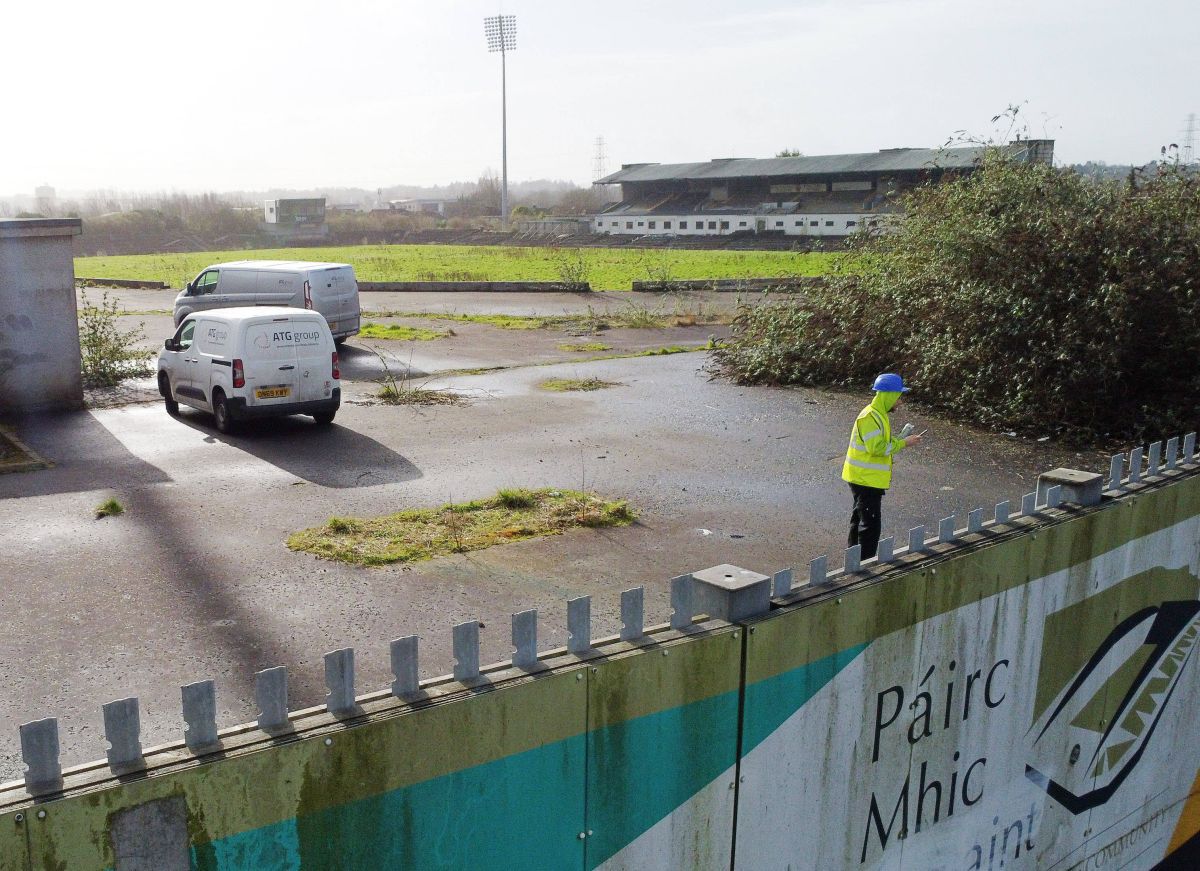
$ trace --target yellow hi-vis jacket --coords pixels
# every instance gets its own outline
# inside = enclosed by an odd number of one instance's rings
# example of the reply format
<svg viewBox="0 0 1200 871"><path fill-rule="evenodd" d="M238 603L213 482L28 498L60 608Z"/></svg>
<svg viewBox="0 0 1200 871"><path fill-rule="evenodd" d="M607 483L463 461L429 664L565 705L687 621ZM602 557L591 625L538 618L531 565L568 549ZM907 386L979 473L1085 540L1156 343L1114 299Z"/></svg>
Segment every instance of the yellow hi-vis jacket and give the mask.
<svg viewBox="0 0 1200 871"><path fill-rule="evenodd" d="M895 406L900 394L895 392L877 392L871 402L859 414L852 429L841 478L847 482L884 490L890 488L893 456L906 445L903 439L893 439L888 412Z"/></svg>

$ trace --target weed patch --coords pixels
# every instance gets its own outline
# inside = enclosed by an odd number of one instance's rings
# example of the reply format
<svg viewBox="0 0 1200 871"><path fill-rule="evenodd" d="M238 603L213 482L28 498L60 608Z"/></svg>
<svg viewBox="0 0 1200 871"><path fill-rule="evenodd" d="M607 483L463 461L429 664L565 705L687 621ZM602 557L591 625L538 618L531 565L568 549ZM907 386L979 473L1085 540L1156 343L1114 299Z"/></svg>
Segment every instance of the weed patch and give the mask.
<svg viewBox="0 0 1200 871"><path fill-rule="evenodd" d="M95 510L95 515L96 519L114 516L118 516L124 513L124 508L119 501L114 498L110 498L97 506Z"/></svg>
<svg viewBox="0 0 1200 871"><path fill-rule="evenodd" d="M575 353L600 352L611 350L611 346L598 342L592 342L590 343L561 343L556 346L558 350Z"/></svg>
<svg viewBox="0 0 1200 871"><path fill-rule="evenodd" d="M637 515L624 500L608 501L594 494L565 490L516 488L503 490L492 498L425 509L412 509L377 518L333 517L323 526L303 530L288 536L287 547L323 558L366 567L420 561L451 554L478 550L507 542L556 535L575 527L616 527L630 525Z"/></svg>
<svg viewBox="0 0 1200 871"><path fill-rule="evenodd" d="M598 390L616 386L623 386L618 382L610 382L595 378L578 379L556 378L542 381L538 386L542 389L553 392L585 392Z"/></svg>
<svg viewBox="0 0 1200 871"><path fill-rule="evenodd" d="M360 338L387 340L394 341L426 341L444 338L448 336L450 332L396 324L382 324L374 322L367 322L361 326L359 334Z"/></svg>

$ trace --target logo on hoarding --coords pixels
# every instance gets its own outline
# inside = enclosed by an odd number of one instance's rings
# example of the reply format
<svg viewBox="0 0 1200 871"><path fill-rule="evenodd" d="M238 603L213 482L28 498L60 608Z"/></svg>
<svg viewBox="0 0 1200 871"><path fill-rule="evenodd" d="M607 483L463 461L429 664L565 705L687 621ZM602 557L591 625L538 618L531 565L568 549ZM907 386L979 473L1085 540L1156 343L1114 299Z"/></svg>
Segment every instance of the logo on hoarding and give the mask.
<svg viewBox="0 0 1200 871"><path fill-rule="evenodd" d="M1200 640L1200 601L1194 599L1197 581L1187 570L1156 569L1131 578L1114 588L1047 617L1033 722L1029 733L1033 739L1025 776L1066 809L1076 815L1108 802L1143 758ZM1165 590L1194 598L1169 598L1150 605L1145 601L1151 589L1161 596Z"/></svg>

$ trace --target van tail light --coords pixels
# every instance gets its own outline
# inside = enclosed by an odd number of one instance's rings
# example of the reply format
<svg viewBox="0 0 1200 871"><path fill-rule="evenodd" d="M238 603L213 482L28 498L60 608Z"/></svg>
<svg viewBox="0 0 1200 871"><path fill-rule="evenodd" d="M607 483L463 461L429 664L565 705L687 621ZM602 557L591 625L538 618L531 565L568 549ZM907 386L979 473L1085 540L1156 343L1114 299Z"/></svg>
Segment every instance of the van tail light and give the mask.
<svg viewBox="0 0 1200 871"><path fill-rule="evenodd" d="M334 351L332 354L332 378L336 380L340 380L340 376L339 357L338 352Z"/></svg>
<svg viewBox="0 0 1200 871"><path fill-rule="evenodd" d="M232 365L232 384L234 388L241 388L245 386L245 379L243 361L240 359L234 359Z"/></svg>
<svg viewBox="0 0 1200 871"><path fill-rule="evenodd" d="M303 283L304 305L305 309L311 310L313 307L311 286L310 282L306 281Z"/></svg>

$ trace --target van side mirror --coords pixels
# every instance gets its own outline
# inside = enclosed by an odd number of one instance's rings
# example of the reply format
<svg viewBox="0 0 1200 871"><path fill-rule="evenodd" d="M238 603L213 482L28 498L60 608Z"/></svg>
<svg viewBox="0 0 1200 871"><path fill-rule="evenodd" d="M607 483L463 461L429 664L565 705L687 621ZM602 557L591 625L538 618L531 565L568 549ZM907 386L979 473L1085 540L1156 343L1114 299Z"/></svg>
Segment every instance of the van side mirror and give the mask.
<svg viewBox="0 0 1200 871"><path fill-rule="evenodd" d="M179 347L178 343L172 338L167 338L164 343L164 348L168 351L178 351Z"/></svg>

